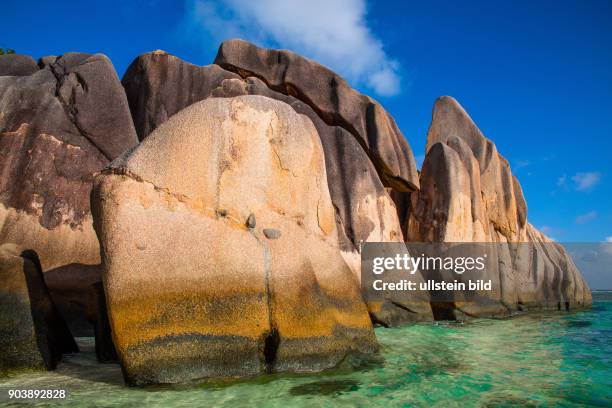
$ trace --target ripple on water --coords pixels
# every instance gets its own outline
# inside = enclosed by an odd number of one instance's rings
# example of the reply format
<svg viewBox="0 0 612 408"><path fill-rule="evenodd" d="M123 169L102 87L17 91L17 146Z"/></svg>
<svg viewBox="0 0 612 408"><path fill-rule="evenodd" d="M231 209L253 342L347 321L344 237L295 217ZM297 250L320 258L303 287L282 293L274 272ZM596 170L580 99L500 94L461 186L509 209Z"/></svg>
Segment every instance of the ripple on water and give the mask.
<svg viewBox="0 0 612 408"><path fill-rule="evenodd" d="M357 391L360 387L360 382L353 380L333 380L329 381L316 381L298 385L291 388L289 392L292 395L338 395L350 392Z"/></svg>

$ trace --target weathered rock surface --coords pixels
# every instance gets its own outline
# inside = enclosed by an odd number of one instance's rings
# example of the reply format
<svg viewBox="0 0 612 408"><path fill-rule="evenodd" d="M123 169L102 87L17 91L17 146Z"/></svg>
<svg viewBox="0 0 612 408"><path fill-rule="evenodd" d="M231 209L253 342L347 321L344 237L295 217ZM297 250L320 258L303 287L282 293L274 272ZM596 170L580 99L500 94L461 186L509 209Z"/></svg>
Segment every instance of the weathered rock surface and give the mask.
<svg viewBox="0 0 612 408"><path fill-rule="evenodd" d="M232 97L242 95L261 95L282 101L288 104L297 112L310 118L317 130L324 152L328 184L332 201L336 211L336 220L338 227L338 239L346 261L358 275L360 266L358 248L360 242L402 242L403 238L395 206L377 175L376 170L363 149L351 134L341 127L327 125L310 106L292 96L283 94L270 89L257 77L250 77L245 80L239 79L230 79L222 81L219 87L212 91L212 97Z"/></svg>
<svg viewBox="0 0 612 408"><path fill-rule="evenodd" d="M207 98L215 88L219 86L224 79L239 78L237 74L225 70L214 64L203 66L193 65L163 51L154 51L140 56L133 61L126 72L122 80L138 137L141 141L171 116L189 105Z"/></svg>
<svg viewBox="0 0 612 408"><path fill-rule="evenodd" d="M0 373L26 369L54 369L63 353L79 351L65 322L53 304L44 280L38 257L34 251L23 251L15 244L2 244L0 248L0 315Z"/></svg>
<svg viewBox="0 0 612 408"><path fill-rule="evenodd" d="M75 336L90 336L94 334L95 325L98 318L98 311L95 291L93 289L94 284L101 281L101 265L88 265L75 263L49 270L44 273L46 283L51 291L53 299L61 313L68 323L71 331Z"/></svg>
<svg viewBox="0 0 612 408"><path fill-rule="evenodd" d="M368 155L354 136L341 126L328 125L311 106L293 96L272 90L262 81L253 75L243 79L236 74L222 69L217 65L195 66L161 51L141 55L131 65L122 81L127 94L137 131L141 139L167 120L169 116L197 101L212 97L231 97L250 94L267 96L287 103L299 113L306 115L313 121L321 139L325 154L328 181L333 202L338 211L339 222L343 226L339 229L341 245L348 252L355 253L357 244L362 241L401 241L401 228L397 220L396 211L382 184ZM314 69L319 66L312 62Z"/></svg>
<svg viewBox="0 0 612 408"><path fill-rule="evenodd" d="M243 95L262 95L288 103L296 112L309 116L316 128L324 151L328 184L333 205L336 210L337 233L343 256L356 275L360 275L360 261L359 246L360 242L402 242L403 238L396 208L377 172L376 168L370 159L369 149L344 127L328 124L311 105L290 94L281 93L282 89L273 90L256 76L241 77L216 65L195 66L163 52L158 51L141 55L131 65L122 81L125 87L137 131L141 139L163 123L175 112L197 101L212 97L233 97ZM389 137L390 146L399 134L372 130L377 135L376 143L381 145ZM332 75L328 70L313 62L296 56L311 64L311 76ZM409 169L413 160L409 149L404 164ZM408 320L414 320L414 314L406 314L406 310L398 309L397 314L405 315ZM342 82L342 89L348 92L348 85L333 73L335 79ZM366 98L355 91L350 90L353 99Z"/></svg>
<svg viewBox="0 0 612 408"><path fill-rule="evenodd" d="M9 54L7 55L0 55L0 76L24 76L33 74L39 69L37 64L30 56L18 54Z"/></svg>
<svg viewBox="0 0 612 408"><path fill-rule="evenodd" d="M519 183L512 173L508 162L498 153L494 144L483 135L460 105L451 97L441 97L436 102L427 142L427 153L420 176L421 191L412 194L411 211L408 219L407 232L408 240L431 242L486 242L507 244L493 247L493 255L497 261L489 276L499 289L489 295L493 302L475 303L456 302L447 305L457 315L506 315L517 310L534 309L573 309L591 305L590 289L561 245L552 242L527 222L527 206Z"/></svg>
<svg viewBox="0 0 612 408"><path fill-rule="evenodd" d="M110 61L103 55L69 53L62 56L41 58L37 67L29 57L9 55L0 57L0 207L0 243L12 242L38 252L44 272L69 265L99 265L99 247L93 228L89 205L89 195L94 174L125 150L134 146L138 141L131 119L125 94ZM76 296L71 300L84 307L85 296Z"/></svg>
<svg viewBox="0 0 612 408"><path fill-rule="evenodd" d="M340 255L333 209L328 190L323 153L317 132L310 120L283 103L259 96L209 99L192 105L170 118L135 149L116 160L96 181L91 200L103 257L103 272L113 338L128 384L177 382L200 377L245 375L281 371L314 371L334 366L351 354L371 354L377 347L372 327L355 277ZM263 229L279 231L272 237L264 236ZM246 225L251 215L257 220L253 229Z"/></svg>
<svg viewBox="0 0 612 408"><path fill-rule="evenodd" d="M400 191L411 191L417 189L419 184L415 161L409 146L392 117L373 99L356 91L341 77L318 63L287 50L277 50L260 48L245 41L236 39L223 42L220 47L215 62L225 69L239 74L244 78L253 76L262 80L272 89L295 97L308 105L328 124L342 127L354 136L364 148L378 171L380 177L385 185Z"/></svg>

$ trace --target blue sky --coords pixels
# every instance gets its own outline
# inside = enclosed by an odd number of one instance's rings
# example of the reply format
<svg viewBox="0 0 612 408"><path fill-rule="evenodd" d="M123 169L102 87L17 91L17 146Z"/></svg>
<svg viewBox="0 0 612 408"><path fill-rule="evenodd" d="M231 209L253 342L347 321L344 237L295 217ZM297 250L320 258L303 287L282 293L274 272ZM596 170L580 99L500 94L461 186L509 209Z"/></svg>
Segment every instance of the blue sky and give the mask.
<svg viewBox="0 0 612 408"><path fill-rule="evenodd" d="M463 105L485 134L496 143L500 152L508 158L523 187L528 202L530 222L559 241L603 241L612 234L612 2L603 0L575 1L488 1L366 2L359 0L310 0L306 2L287 2L231 0L220 2L204 0L172 1L41 2L8 0L1 5L0 45L37 57L73 51L102 52L112 59L120 77L137 54L161 48L193 63L210 64L222 39L239 36L266 46L288 48L317 59L344 75L354 86L378 99L394 116L409 141L418 160L422 158L433 102L439 95L452 95Z"/></svg>

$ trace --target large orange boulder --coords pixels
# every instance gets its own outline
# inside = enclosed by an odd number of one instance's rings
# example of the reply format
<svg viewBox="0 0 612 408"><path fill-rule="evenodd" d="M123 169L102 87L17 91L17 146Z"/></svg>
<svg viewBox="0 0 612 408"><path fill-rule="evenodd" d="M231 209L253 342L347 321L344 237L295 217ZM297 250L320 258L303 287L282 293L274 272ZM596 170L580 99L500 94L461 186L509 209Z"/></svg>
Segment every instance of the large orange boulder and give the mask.
<svg viewBox="0 0 612 408"><path fill-rule="evenodd" d="M357 279L341 256L320 141L312 122L284 103L256 95L231 98L215 98L199 102L177 113L145 139L136 149L123 155L97 178L91 202L103 256L103 274L113 338L128 384L179 382L195 378L249 375L266 372L293 371L315 371L331 367L351 355L368 355L378 348Z"/></svg>

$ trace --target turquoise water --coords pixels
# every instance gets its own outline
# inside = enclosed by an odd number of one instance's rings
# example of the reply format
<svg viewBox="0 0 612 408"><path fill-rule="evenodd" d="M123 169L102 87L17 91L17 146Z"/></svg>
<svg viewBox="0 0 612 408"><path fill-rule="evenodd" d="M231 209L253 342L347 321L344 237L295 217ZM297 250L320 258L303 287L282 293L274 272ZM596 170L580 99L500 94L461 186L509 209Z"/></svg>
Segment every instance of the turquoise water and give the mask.
<svg viewBox="0 0 612 408"><path fill-rule="evenodd" d="M214 407L313 407L348 406L378 407L438 406L447 407L548 406L612 406L612 293L598 293L592 310L573 314L547 314L529 315L506 320L477 320L465 323L447 322L420 324L394 329L377 329L376 334L382 346L382 362L360 369L343 368L322 374L305 376L272 375L251 380L227 383L220 382L189 386L136 389L123 386L119 367L114 364L96 364L91 339L80 339L84 352L67 357L55 372L26 374L0 379L0 404L8 404L5 391L10 388L31 389L60 388L68 390L69 398L61 403L12 401L11 405L111 407L178 407L193 406Z"/></svg>

